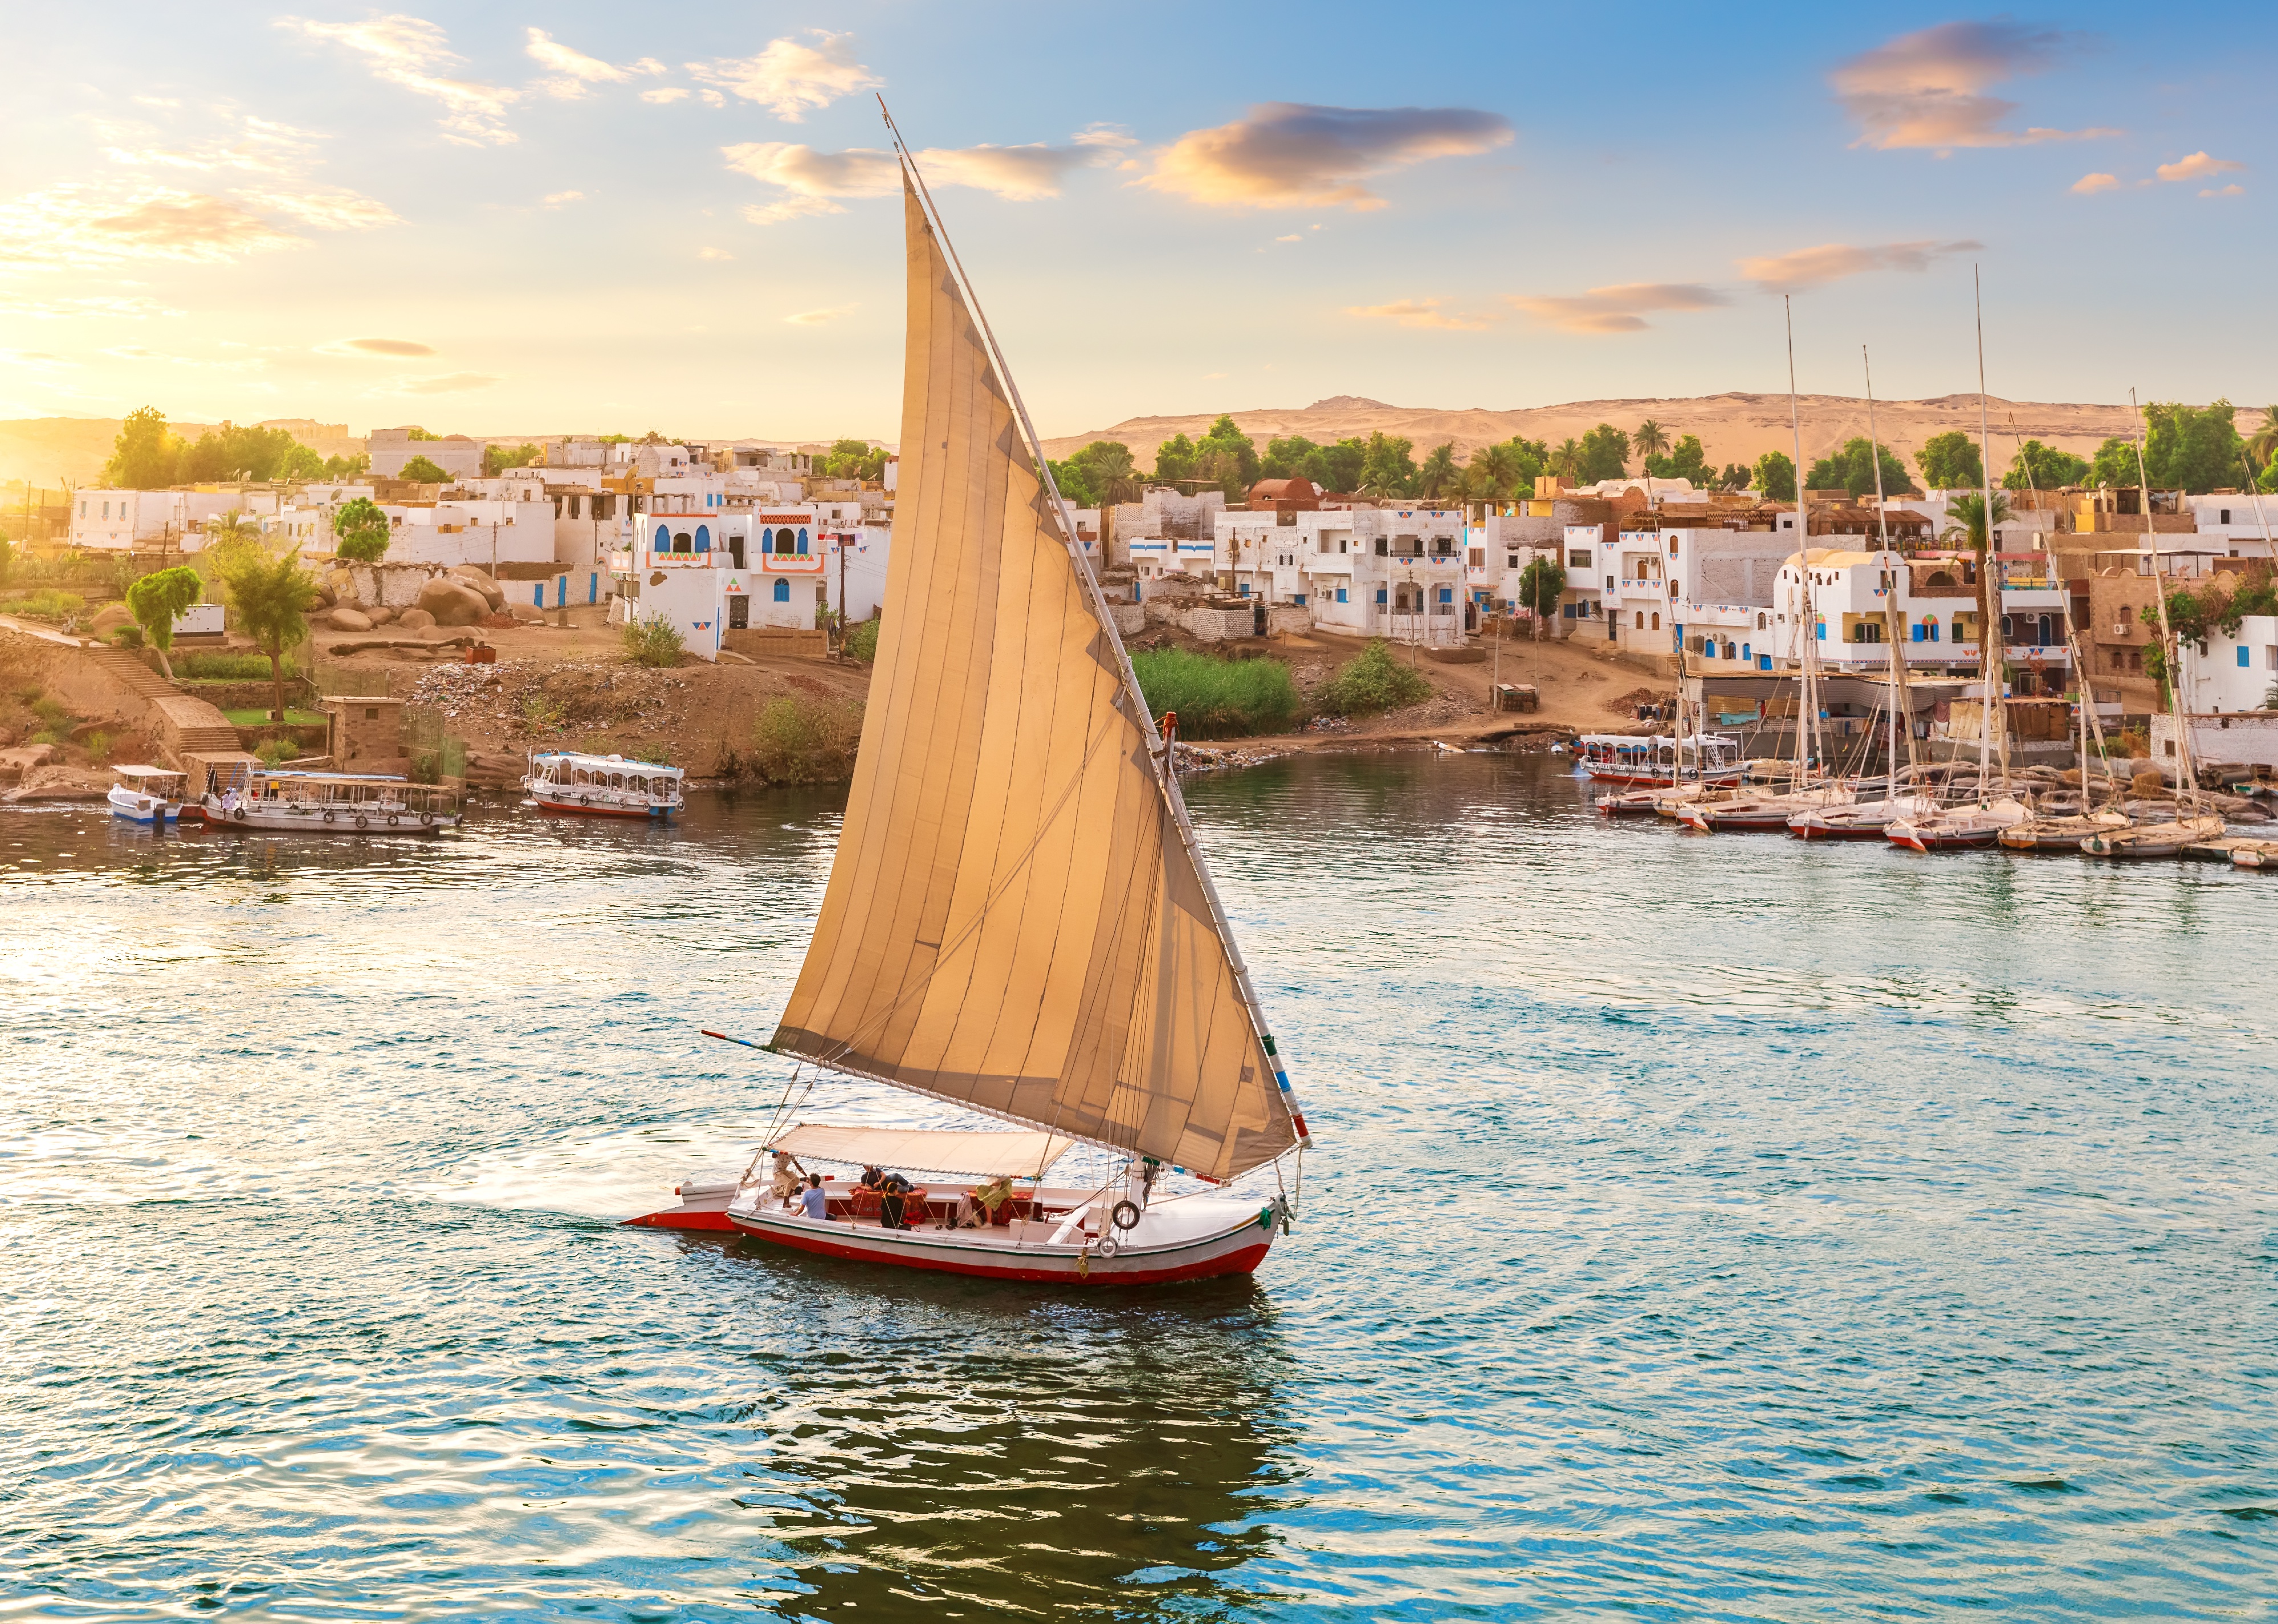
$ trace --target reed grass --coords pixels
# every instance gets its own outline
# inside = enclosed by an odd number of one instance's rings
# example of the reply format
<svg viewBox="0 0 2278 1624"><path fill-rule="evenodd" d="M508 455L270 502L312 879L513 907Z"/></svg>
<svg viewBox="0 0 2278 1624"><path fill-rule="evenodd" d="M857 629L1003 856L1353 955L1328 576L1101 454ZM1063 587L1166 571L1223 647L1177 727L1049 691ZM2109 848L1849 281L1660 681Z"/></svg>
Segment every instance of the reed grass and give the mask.
<svg viewBox="0 0 2278 1624"><path fill-rule="evenodd" d="M1135 652L1131 661L1150 710L1158 717L1166 712L1177 713L1181 736L1196 739L1237 737L1287 731L1296 721L1301 712L1300 698L1286 665L1266 658L1233 662L1178 648Z"/></svg>

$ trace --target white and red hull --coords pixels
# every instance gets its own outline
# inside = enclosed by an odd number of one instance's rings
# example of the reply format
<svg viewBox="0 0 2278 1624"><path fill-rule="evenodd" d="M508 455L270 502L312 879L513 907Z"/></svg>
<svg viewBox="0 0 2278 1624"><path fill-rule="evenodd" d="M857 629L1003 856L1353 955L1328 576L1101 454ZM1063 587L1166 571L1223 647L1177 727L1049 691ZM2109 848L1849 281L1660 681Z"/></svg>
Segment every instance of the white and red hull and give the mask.
<svg viewBox="0 0 2278 1624"><path fill-rule="evenodd" d="M556 813L646 820L668 818L681 808L677 804L585 804L577 799L552 797L532 791L531 801L541 811Z"/></svg>

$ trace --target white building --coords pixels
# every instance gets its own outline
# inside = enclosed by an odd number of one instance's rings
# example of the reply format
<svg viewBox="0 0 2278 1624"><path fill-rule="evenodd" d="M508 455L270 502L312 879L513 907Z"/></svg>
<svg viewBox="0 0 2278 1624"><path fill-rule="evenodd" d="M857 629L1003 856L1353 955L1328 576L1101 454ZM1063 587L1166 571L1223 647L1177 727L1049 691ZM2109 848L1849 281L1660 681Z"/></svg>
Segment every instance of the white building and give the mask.
<svg viewBox="0 0 2278 1624"><path fill-rule="evenodd" d="M2195 545L2212 548L2228 556L2250 559L2268 559L2274 556L2271 537L2278 534L2278 494L2240 492L2185 496L2184 499L2194 515L2198 536Z"/></svg>
<svg viewBox="0 0 2278 1624"><path fill-rule="evenodd" d="M690 652L715 659L727 632L749 628L814 629L824 610L843 610L853 620L868 619L883 602L890 537L885 529L861 526L857 502L728 511L699 507L673 511L660 505L629 520L634 532L608 560L628 617L668 619L678 629Z"/></svg>
<svg viewBox="0 0 2278 1624"><path fill-rule="evenodd" d="M2195 644L2186 641L2182 644L2182 696L2188 712L2208 713L2261 711L2278 687L2278 616L2251 615L2243 617L2236 635L2225 636L2217 626L2210 629L2206 652L2201 653Z"/></svg>
<svg viewBox="0 0 2278 1624"><path fill-rule="evenodd" d="M208 486L203 488L145 491L90 488L73 493L69 535L73 547L100 551L199 551L204 544L204 529L209 522L234 514L267 530L279 515L280 498L274 490L241 490L237 487Z"/></svg>
<svg viewBox="0 0 2278 1624"><path fill-rule="evenodd" d="M1191 548L1196 573L1219 576L1236 594L1308 608L1317 627L1412 642L1459 643L1465 626L1466 566L1464 515L1456 509L1382 507L1274 513L1218 512L1210 543L1166 541L1158 545ZM1137 565L1144 556L1135 541L1131 556Z"/></svg>
<svg viewBox="0 0 2278 1624"><path fill-rule="evenodd" d="M1754 641L1758 669L1774 668L1767 660L1796 665L1807 634L1816 644L1816 662L1823 670L1871 673L1888 667L1887 613L1893 600L1905 637L1907 666L1968 677L1978 674L1980 615L1975 560L1967 553L1914 554L1824 547L1790 556L1777 575L1769 621ZM2064 588L2045 553L1998 554L2005 657L2033 678L2068 668ZM2037 692L2048 683L2021 680L2019 692ZM1813 614L1808 635L1803 607L1808 588Z"/></svg>
<svg viewBox="0 0 2278 1624"><path fill-rule="evenodd" d="M484 452L488 442L457 435L432 439L412 438L411 428L372 430L366 441L370 473L379 477L398 477L403 466L416 457L423 457L453 477L477 477L481 475Z"/></svg>

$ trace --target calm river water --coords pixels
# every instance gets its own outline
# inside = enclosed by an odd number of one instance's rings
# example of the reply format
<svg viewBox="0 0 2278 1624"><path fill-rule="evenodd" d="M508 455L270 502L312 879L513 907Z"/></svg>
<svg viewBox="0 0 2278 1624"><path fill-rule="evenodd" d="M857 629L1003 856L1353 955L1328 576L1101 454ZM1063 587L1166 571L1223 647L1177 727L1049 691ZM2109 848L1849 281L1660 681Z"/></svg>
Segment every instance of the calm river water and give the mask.
<svg viewBox="0 0 2278 1624"><path fill-rule="evenodd" d="M1296 761L1192 786L1196 817L1320 1143L1305 1164L1301 1224L1257 1279L1151 1296L1059 1295L869 1272L612 1225L692 1170L739 1163L782 1086L776 1062L699 1038L703 1025L763 1038L793 975L831 853L834 795L702 796L679 829L588 827L493 806L460 840L322 842L136 833L86 812L0 813L0 1618L1429 1620L2278 1617L2277 880L2222 868L1948 856L1601 825L1551 759L1410 756ZM878 1091L827 1085L810 1117L893 1109Z"/></svg>

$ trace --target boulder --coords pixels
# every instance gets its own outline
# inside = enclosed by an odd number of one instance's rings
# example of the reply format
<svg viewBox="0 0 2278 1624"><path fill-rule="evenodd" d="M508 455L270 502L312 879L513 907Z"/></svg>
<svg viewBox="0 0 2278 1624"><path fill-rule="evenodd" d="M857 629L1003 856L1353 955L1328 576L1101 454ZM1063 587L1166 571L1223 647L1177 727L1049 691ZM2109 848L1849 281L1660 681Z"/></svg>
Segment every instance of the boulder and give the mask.
<svg viewBox="0 0 2278 1624"><path fill-rule="evenodd" d="M112 631L136 624L134 615L124 605L112 605L105 607L96 614L89 626L89 634L99 639L106 639Z"/></svg>
<svg viewBox="0 0 2278 1624"><path fill-rule="evenodd" d="M417 631L432 628L437 623L434 615L427 610L415 606L397 612L394 623L403 629Z"/></svg>
<svg viewBox="0 0 2278 1624"><path fill-rule="evenodd" d="M417 606L432 616L434 624L444 626L471 626L491 610L487 598L466 582L447 575L431 578L421 589Z"/></svg>
<svg viewBox="0 0 2278 1624"><path fill-rule="evenodd" d="M503 612L506 602L505 594L497 582L481 567L469 564L454 565L447 573L447 577L457 580L482 594L493 613Z"/></svg>
<svg viewBox="0 0 2278 1624"><path fill-rule="evenodd" d="M357 610L346 607L340 607L330 611L327 622L334 629L348 631L365 631L372 629L374 622L368 615Z"/></svg>
<svg viewBox="0 0 2278 1624"><path fill-rule="evenodd" d="M543 624L545 617L543 611L531 604L516 602L510 606L508 612L516 621L524 623Z"/></svg>
<svg viewBox="0 0 2278 1624"><path fill-rule="evenodd" d="M98 801L106 798L112 780L108 771L57 765L47 765L31 768L24 774L20 786L4 797L11 802L48 801Z"/></svg>
<svg viewBox="0 0 2278 1624"><path fill-rule="evenodd" d="M373 627L385 626L396 621L398 612L393 607L383 605L368 608L365 612Z"/></svg>
<svg viewBox="0 0 2278 1624"><path fill-rule="evenodd" d="M57 748L52 744L38 743L0 750L0 782L18 782L31 770L50 764L58 759Z"/></svg>

